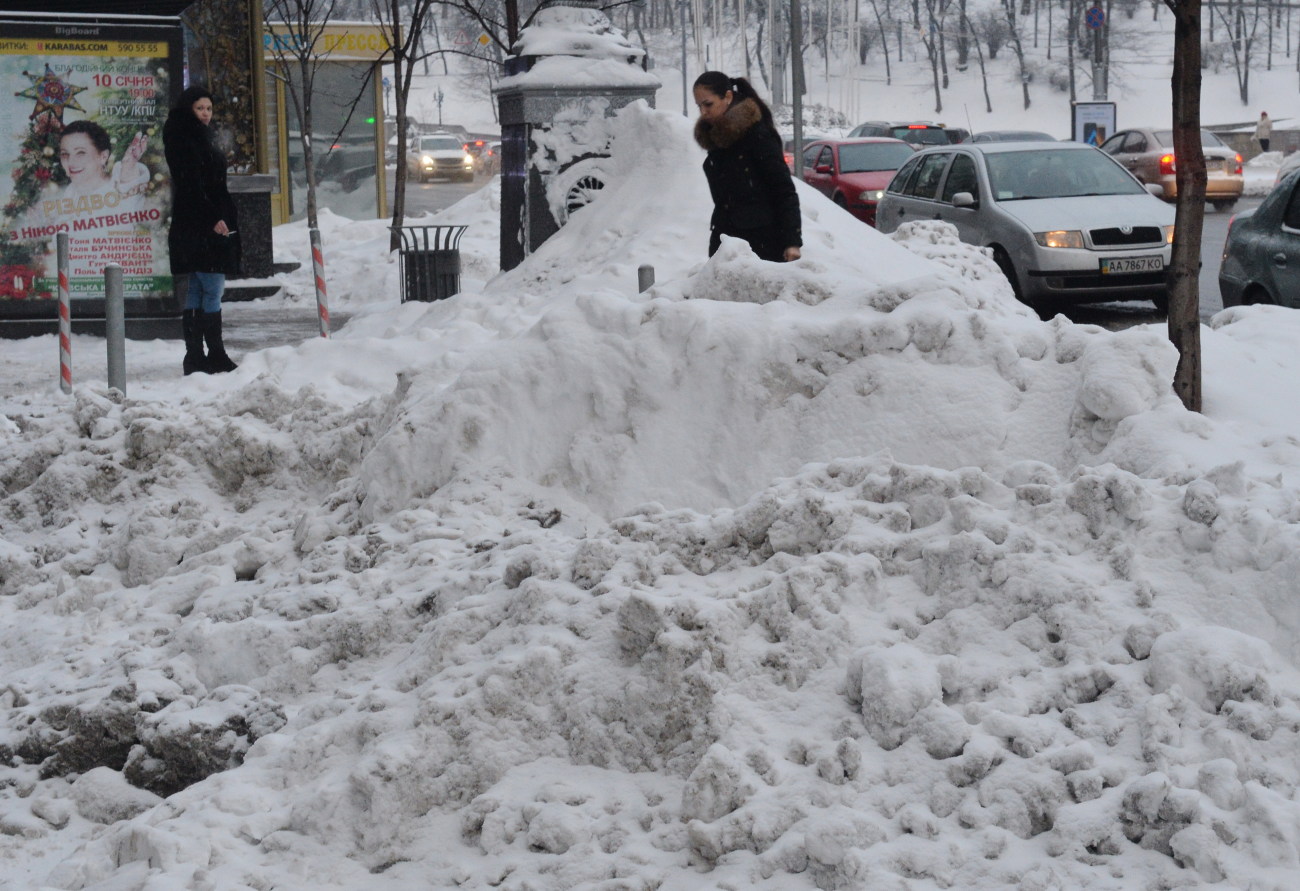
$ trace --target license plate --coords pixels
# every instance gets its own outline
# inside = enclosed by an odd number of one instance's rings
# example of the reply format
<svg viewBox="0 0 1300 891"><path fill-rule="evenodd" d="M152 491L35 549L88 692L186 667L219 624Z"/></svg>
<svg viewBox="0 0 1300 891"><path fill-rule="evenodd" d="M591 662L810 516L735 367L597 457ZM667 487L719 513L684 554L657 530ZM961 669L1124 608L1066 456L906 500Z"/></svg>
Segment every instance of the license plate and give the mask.
<svg viewBox="0 0 1300 891"><path fill-rule="evenodd" d="M1164 267L1163 257L1159 255L1143 255L1145 256L1103 258L1100 262L1100 272L1104 275L1128 274L1163 271Z"/></svg>

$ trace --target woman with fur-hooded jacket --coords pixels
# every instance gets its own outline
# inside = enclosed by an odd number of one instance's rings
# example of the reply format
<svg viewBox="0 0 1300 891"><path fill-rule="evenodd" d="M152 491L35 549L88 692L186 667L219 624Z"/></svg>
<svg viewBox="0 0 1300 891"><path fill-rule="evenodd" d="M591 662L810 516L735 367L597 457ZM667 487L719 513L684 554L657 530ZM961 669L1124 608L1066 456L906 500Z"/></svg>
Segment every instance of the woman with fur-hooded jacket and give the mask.
<svg viewBox="0 0 1300 891"><path fill-rule="evenodd" d="M694 129L695 139L708 153L703 167L714 204L710 225L709 256L718 250L722 234L744 239L761 259L778 262L800 259L802 245L800 207L790 172L785 162L781 139L775 128L770 110L745 78L732 78L722 72L708 71L696 78L693 93L701 115Z"/></svg>
<svg viewBox="0 0 1300 891"><path fill-rule="evenodd" d="M168 241L172 275L188 275L188 287L184 299L182 322L186 351L182 367L185 375L198 371L211 373L231 371L237 367L225 351L222 332L221 300L227 274L238 270L237 212L227 187L227 159L216 143L209 124L213 114L212 94L204 87L193 86L183 91L167 118L163 134L165 156L172 180L172 218Z"/></svg>

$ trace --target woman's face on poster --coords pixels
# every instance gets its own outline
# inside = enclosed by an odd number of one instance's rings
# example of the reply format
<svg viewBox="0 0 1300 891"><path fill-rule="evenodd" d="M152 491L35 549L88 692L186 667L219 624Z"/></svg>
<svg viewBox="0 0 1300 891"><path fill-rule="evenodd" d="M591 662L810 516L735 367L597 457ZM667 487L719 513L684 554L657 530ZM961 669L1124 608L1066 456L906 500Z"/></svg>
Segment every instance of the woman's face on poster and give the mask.
<svg viewBox="0 0 1300 891"><path fill-rule="evenodd" d="M192 108L193 114L199 121L205 125L209 125L213 115L213 105L211 100L205 97L197 100L193 103Z"/></svg>
<svg viewBox="0 0 1300 891"><path fill-rule="evenodd" d="M107 178L107 168L109 152L97 150L89 134L77 132L63 136L60 142L59 161L72 183L96 182Z"/></svg>

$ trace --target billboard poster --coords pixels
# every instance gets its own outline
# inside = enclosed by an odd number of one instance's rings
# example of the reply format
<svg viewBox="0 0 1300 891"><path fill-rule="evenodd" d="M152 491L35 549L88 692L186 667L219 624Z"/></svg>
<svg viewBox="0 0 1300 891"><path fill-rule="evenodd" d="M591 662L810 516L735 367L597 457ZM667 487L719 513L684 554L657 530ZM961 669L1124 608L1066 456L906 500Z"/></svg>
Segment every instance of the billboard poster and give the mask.
<svg viewBox="0 0 1300 891"><path fill-rule="evenodd" d="M1071 130L1073 140L1091 145L1098 146L1116 132L1116 103L1107 101L1095 101L1091 102L1072 102L1072 123Z"/></svg>
<svg viewBox="0 0 1300 891"><path fill-rule="evenodd" d="M179 30L148 25L4 21L0 41L0 166L10 166L12 175L0 178L0 302L57 300L56 232L69 233L69 284L72 300L102 297L104 267L110 263L121 265L126 298L170 298L172 285L167 254L167 231L170 213L170 186L163 154L162 129L180 60Z"/></svg>

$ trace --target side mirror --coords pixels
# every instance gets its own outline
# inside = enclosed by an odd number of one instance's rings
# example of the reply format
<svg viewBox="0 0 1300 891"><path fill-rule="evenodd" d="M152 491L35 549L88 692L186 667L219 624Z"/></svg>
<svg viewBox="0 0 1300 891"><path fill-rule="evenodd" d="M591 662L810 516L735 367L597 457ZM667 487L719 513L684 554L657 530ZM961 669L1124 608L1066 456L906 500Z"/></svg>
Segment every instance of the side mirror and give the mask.
<svg viewBox="0 0 1300 891"><path fill-rule="evenodd" d="M1158 184L1149 183L1144 186L1147 192L1155 197L1163 199L1164 195L1163 187Z"/></svg>
<svg viewBox="0 0 1300 891"><path fill-rule="evenodd" d="M820 164L822 165L816 165L814 169L816 173L821 174L831 174L833 171L831 165Z"/></svg>
<svg viewBox="0 0 1300 891"><path fill-rule="evenodd" d="M955 193L952 199L952 203L954 207L966 207L964 208L974 207L978 205L976 198L971 192L964 191Z"/></svg>

